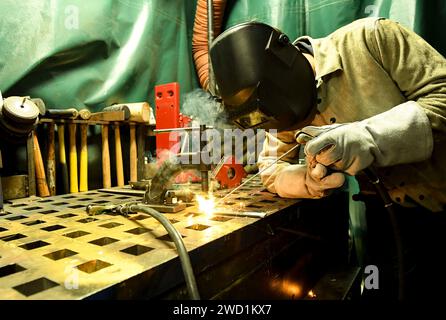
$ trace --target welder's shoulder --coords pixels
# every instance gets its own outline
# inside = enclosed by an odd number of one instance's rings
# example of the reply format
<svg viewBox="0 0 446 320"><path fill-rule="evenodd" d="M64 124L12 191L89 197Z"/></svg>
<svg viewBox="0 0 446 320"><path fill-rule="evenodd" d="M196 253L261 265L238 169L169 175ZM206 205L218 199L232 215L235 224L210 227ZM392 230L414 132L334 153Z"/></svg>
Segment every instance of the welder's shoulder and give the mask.
<svg viewBox="0 0 446 320"><path fill-rule="evenodd" d="M331 38L354 38L355 36L362 35L365 33L369 33L374 31L381 21L386 20L385 18L374 17L372 18L366 18L358 19L344 26L339 28L330 35Z"/></svg>

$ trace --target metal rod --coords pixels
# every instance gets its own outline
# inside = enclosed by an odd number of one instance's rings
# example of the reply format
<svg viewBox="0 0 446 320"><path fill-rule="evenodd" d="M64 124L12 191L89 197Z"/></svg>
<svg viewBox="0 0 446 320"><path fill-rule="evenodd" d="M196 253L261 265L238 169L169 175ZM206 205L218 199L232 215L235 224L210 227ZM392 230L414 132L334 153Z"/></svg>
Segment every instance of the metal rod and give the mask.
<svg viewBox="0 0 446 320"><path fill-rule="evenodd" d="M264 218L267 214L266 212L246 211L242 211L238 212L230 211L227 212L223 211L218 211L218 215L227 215L231 216L248 217L260 218Z"/></svg>
<svg viewBox="0 0 446 320"><path fill-rule="evenodd" d="M216 205L220 203L236 191L241 188L256 177L271 167L287 155L293 151L300 146L300 144L296 144L296 145L286 152L279 157L266 167L242 183L231 191L225 196L219 199L216 203Z"/></svg>
<svg viewBox="0 0 446 320"><path fill-rule="evenodd" d="M188 131L199 130L202 128L198 127L186 127L182 128L175 128L159 129L155 129L154 128L153 133L162 133L175 132ZM206 126L205 130L206 129L212 129L215 127L211 126Z"/></svg>

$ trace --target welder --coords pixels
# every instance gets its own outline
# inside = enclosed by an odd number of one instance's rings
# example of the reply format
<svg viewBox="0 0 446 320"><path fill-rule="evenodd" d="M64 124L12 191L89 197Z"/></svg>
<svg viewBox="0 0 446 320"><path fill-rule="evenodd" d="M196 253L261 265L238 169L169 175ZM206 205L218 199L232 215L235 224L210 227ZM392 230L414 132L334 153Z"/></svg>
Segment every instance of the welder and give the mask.
<svg viewBox="0 0 446 320"><path fill-rule="evenodd" d="M446 59L416 33L394 21L378 18L367 18L355 21L320 39L303 36L293 42L281 31L271 26L257 22L242 23L226 30L216 38L211 47L210 53L217 86L228 117L241 128L278 129L278 135L268 134L258 160L260 171L297 144L303 144L306 158L306 164L298 164L298 149L261 174L262 180L269 191L288 198L319 199L344 185L346 175L356 176L363 190L369 187L361 172L371 169L383 184L394 205L403 240L407 263L404 271L406 298L433 297L441 290L442 272L446 266L437 258L445 243L446 211ZM371 246L368 262L392 270L392 254L382 249L390 238L386 236L385 211L375 204L380 200L370 192L362 192L371 195L362 197L367 206L367 216ZM394 296L394 287L381 291L384 296Z"/></svg>

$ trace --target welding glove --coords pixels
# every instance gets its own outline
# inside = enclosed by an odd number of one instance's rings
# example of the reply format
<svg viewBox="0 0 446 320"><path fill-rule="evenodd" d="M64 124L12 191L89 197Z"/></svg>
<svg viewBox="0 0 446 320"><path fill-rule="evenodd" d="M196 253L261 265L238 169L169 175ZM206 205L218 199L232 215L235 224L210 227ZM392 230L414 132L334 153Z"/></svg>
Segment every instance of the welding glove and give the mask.
<svg viewBox="0 0 446 320"><path fill-rule="evenodd" d="M339 188L344 184L345 178L343 174L338 172L327 175L327 168L321 164L317 164L313 167L307 167L307 165L295 164L297 165L290 165L282 169L275 179L274 183L274 187L278 195L285 198L317 199L328 195L332 189Z"/></svg>
<svg viewBox="0 0 446 320"><path fill-rule="evenodd" d="M426 114L416 102L409 101L380 114L358 122L317 127L306 127L301 130L302 134L296 138L298 143L305 143L305 153L310 163L315 162L350 175L354 175L373 164L379 167L384 167L427 160L431 156L433 149L433 136L430 122ZM308 137L314 137L308 143Z"/></svg>

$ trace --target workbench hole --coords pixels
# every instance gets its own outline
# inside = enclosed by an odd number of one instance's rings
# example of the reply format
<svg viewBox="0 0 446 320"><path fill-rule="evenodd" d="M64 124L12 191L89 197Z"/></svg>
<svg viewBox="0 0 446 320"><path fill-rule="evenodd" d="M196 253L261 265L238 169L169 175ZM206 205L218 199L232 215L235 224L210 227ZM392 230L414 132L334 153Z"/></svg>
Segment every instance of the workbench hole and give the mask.
<svg viewBox="0 0 446 320"><path fill-rule="evenodd" d="M99 193L97 192L88 192L90 193L86 193L85 195L89 195L89 196L93 195L97 195Z"/></svg>
<svg viewBox="0 0 446 320"><path fill-rule="evenodd" d="M228 206L233 205L236 203L232 202L224 202L224 205L230 205Z"/></svg>
<svg viewBox="0 0 446 320"><path fill-rule="evenodd" d="M40 200L36 202L42 203L46 203L55 201L52 199L43 199L45 200Z"/></svg>
<svg viewBox="0 0 446 320"><path fill-rule="evenodd" d="M1 227L0 228L0 232L7 231L8 229Z"/></svg>
<svg viewBox="0 0 446 320"><path fill-rule="evenodd" d="M216 216L210 219L211 220L221 222L225 222L232 219L233 218L218 216Z"/></svg>
<svg viewBox="0 0 446 320"><path fill-rule="evenodd" d="M18 216L8 217L5 219L12 221L23 219L28 217L21 215Z"/></svg>
<svg viewBox="0 0 446 320"><path fill-rule="evenodd" d="M39 211L39 213L44 214L49 214L58 212L59 211L55 210L50 209L50 210Z"/></svg>
<svg viewBox="0 0 446 320"><path fill-rule="evenodd" d="M210 227L210 226L205 225L201 224L196 224L192 225L185 228L188 229L199 231L202 231Z"/></svg>
<svg viewBox="0 0 446 320"><path fill-rule="evenodd" d="M39 248L45 246L49 245L50 244L46 242L41 240L37 240L37 241L32 242L21 245L20 247L27 250L31 250Z"/></svg>
<svg viewBox="0 0 446 320"><path fill-rule="evenodd" d="M137 215L139 216L131 217L130 220L143 220L151 217L144 215Z"/></svg>
<svg viewBox="0 0 446 320"><path fill-rule="evenodd" d="M100 227L107 228L114 228L122 225L121 223L111 222L106 224L100 225Z"/></svg>
<svg viewBox="0 0 446 320"><path fill-rule="evenodd" d="M10 207L14 208L26 206L28 204L24 204L23 203L19 204L14 204L10 206Z"/></svg>
<svg viewBox="0 0 446 320"><path fill-rule="evenodd" d="M57 203L53 203L53 205L61 206L62 205L66 205L70 203L67 202L59 202Z"/></svg>
<svg viewBox="0 0 446 320"><path fill-rule="evenodd" d="M82 223L87 223L95 221L99 220L98 219L90 217L86 218L82 219L76 221Z"/></svg>
<svg viewBox="0 0 446 320"><path fill-rule="evenodd" d="M265 203L270 203L268 204L276 203L276 201L264 199L265 200L260 200L260 202Z"/></svg>
<svg viewBox="0 0 446 320"><path fill-rule="evenodd" d="M16 234L14 234L6 236L1 237L0 240L4 241L6 242L15 240L23 238L27 237L26 236L22 234L18 233Z"/></svg>
<svg viewBox="0 0 446 320"><path fill-rule="evenodd" d="M103 246L111 244L115 242L120 241L118 240L113 238L107 237L103 237L89 242L89 243L94 244L99 246Z"/></svg>
<svg viewBox="0 0 446 320"><path fill-rule="evenodd" d="M166 234L157 238L156 239L163 241L173 242L173 241L170 236L169 234ZM185 236L183 235L180 236L183 238L185 238Z"/></svg>
<svg viewBox="0 0 446 320"><path fill-rule="evenodd" d="M38 206L34 207L23 208L23 210L30 211L41 209L44 209L41 207L36 207Z"/></svg>
<svg viewBox="0 0 446 320"><path fill-rule="evenodd" d="M5 216L13 213L6 211L2 212L4 213L0 213L0 216Z"/></svg>
<svg viewBox="0 0 446 320"><path fill-rule="evenodd" d="M41 220L34 220L32 221L24 222L21 224L25 225L30 226L39 224L46 223L45 221Z"/></svg>
<svg viewBox="0 0 446 320"><path fill-rule="evenodd" d="M102 200L99 200L97 201L92 202L96 204L102 204L107 203L110 201Z"/></svg>
<svg viewBox="0 0 446 320"><path fill-rule="evenodd" d="M120 251L125 253L137 256L141 255L145 253L153 250L153 248L144 246L142 245L135 245L122 250L120 250Z"/></svg>
<svg viewBox="0 0 446 320"><path fill-rule="evenodd" d="M90 234L89 232L81 231L76 231L62 235L70 238L76 238L84 236Z"/></svg>
<svg viewBox="0 0 446 320"><path fill-rule="evenodd" d="M146 228L140 227L136 227L138 228L131 229L124 232L131 233L137 235L145 233L151 230Z"/></svg>
<svg viewBox="0 0 446 320"><path fill-rule="evenodd" d="M67 195L69 196L63 196L60 198L67 199L71 199L76 197L72 195Z"/></svg>
<svg viewBox="0 0 446 320"><path fill-rule="evenodd" d="M86 273L92 273L100 270L107 267L111 266L112 264L106 262L101 260L93 260L89 261L77 266L77 269Z"/></svg>
<svg viewBox="0 0 446 320"><path fill-rule="evenodd" d="M66 213L68 214L63 214L56 217L63 218L68 218L77 216L77 215L70 213Z"/></svg>
<svg viewBox="0 0 446 320"><path fill-rule="evenodd" d="M236 198L236 200L252 200L249 198L243 197L240 197Z"/></svg>
<svg viewBox="0 0 446 320"><path fill-rule="evenodd" d="M0 268L0 278L8 276L22 271L26 270L25 268L17 264L11 264Z"/></svg>
<svg viewBox="0 0 446 320"><path fill-rule="evenodd" d="M60 225L51 225L53 226L48 226L40 229L43 230L48 231L50 231L48 232L53 231L59 230L67 227Z"/></svg>
<svg viewBox="0 0 446 320"><path fill-rule="evenodd" d="M123 200L132 198L133 197L124 196L120 196L115 198L118 200Z"/></svg>
<svg viewBox="0 0 446 320"><path fill-rule="evenodd" d="M68 249L60 249L62 250L55 251L44 255L44 257L46 257L53 260L59 260L68 257L78 254L78 253Z"/></svg>
<svg viewBox="0 0 446 320"><path fill-rule="evenodd" d="M35 294L49 289L58 286L58 284L46 278L41 278L25 283L24 284L13 287L13 289L26 296L30 296Z"/></svg>
<svg viewBox="0 0 446 320"><path fill-rule="evenodd" d="M180 221L173 219L169 219L169 221L173 224L177 223Z"/></svg>
<svg viewBox="0 0 446 320"><path fill-rule="evenodd" d="M91 198L81 198L77 199L77 201L90 201L94 199Z"/></svg>
<svg viewBox="0 0 446 320"><path fill-rule="evenodd" d="M245 206L248 208L255 208L260 209L258 208L262 208L264 207L257 205L252 204Z"/></svg>
<svg viewBox="0 0 446 320"><path fill-rule="evenodd" d="M111 197L114 195L112 194L108 194L107 193L99 195L99 197Z"/></svg>
<svg viewBox="0 0 446 320"><path fill-rule="evenodd" d="M80 204L76 205L68 206L68 208L75 209L82 208L86 206L84 205L78 205Z"/></svg>

